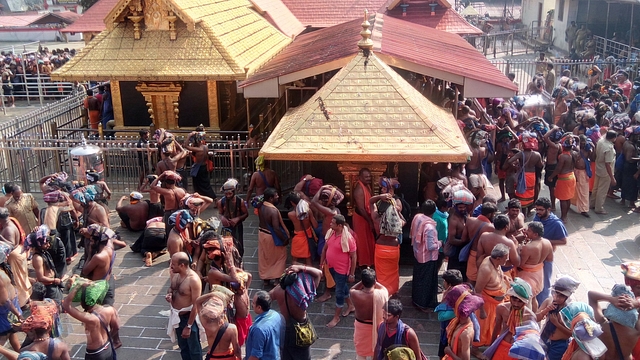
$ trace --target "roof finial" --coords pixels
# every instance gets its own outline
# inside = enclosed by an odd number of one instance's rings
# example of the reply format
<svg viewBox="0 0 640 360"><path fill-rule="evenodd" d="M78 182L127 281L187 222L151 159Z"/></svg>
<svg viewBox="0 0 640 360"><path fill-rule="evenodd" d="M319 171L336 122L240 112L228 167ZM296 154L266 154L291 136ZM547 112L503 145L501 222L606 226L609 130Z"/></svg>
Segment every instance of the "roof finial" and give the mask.
<svg viewBox="0 0 640 360"><path fill-rule="evenodd" d="M369 30L370 24L368 20L368 12L365 8L364 13L364 20L361 25L363 29L359 34L363 37L357 44L360 49L364 50L368 50L370 51L373 47L373 41L370 39L371 35L371 31Z"/></svg>

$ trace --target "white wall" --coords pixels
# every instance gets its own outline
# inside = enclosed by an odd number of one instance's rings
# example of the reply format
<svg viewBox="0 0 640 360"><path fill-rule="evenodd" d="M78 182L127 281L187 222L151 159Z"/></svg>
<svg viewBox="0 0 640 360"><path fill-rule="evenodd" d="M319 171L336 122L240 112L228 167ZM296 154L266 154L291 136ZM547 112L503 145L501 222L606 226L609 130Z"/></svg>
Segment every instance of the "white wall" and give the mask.
<svg viewBox="0 0 640 360"><path fill-rule="evenodd" d="M22 31L18 30L4 31L0 31L0 41L15 42L47 41L48 42L56 41L56 35L60 36L59 35L59 31L56 29L47 30L43 29L41 30L26 30ZM82 40L82 36L79 32L74 35L67 33L67 37L68 41L78 41ZM62 41L60 44L64 44Z"/></svg>
<svg viewBox="0 0 640 360"><path fill-rule="evenodd" d="M533 21L538 21L538 12L539 4L543 4L543 9L541 21L541 24L535 24L535 26L543 26L546 19L546 15L548 11L556 7L555 0L522 0L522 22L526 27L531 27Z"/></svg>
<svg viewBox="0 0 640 360"><path fill-rule="evenodd" d="M560 49L564 51L569 52L568 44L565 40L565 32L568 26L570 26L571 21L576 21L577 16L578 0L565 0L565 5L563 21L558 21L558 12L556 9L554 16L554 47ZM560 3L560 0L555 0L556 2L555 8L557 9Z"/></svg>

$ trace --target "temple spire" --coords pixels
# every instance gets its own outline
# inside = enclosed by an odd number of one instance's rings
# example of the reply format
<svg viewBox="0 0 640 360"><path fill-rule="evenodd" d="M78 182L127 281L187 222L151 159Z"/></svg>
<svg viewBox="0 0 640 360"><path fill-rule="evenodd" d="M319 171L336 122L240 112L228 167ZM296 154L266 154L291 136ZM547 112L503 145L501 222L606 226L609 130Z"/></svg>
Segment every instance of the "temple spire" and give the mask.
<svg viewBox="0 0 640 360"><path fill-rule="evenodd" d="M359 48L366 51L370 51L373 47L373 42L371 39L371 31L369 30L370 24L368 20L368 12L365 8L364 13L364 20L361 25L363 29L359 34L363 37L357 44Z"/></svg>

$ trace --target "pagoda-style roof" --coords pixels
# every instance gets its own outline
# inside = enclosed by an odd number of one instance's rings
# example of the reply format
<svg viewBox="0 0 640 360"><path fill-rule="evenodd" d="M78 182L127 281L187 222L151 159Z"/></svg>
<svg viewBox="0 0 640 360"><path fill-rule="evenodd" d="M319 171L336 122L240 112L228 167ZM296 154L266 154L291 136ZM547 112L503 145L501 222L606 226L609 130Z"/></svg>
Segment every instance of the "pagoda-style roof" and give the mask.
<svg viewBox="0 0 640 360"><path fill-rule="evenodd" d="M372 52L367 56L360 52L310 99L301 106L290 109L280 121L260 151L265 158L277 160L403 162L466 162L471 153L463 135L451 113L433 104Z"/></svg>
<svg viewBox="0 0 640 360"><path fill-rule="evenodd" d="M257 11L274 26L284 34L291 37L296 36L305 30L305 28L302 24L284 4L281 0L250 0L253 5L255 10Z"/></svg>
<svg viewBox="0 0 640 360"><path fill-rule="evenodd" d="M283 34L255 11L251 2L247 0L216 0L205 2L198 0L120 0L104 20L107 29L101 33L67 64L53 74L55 79L72 80L90 79L145 80L241 80L272 57L290 42L291 38Z"/></svg>

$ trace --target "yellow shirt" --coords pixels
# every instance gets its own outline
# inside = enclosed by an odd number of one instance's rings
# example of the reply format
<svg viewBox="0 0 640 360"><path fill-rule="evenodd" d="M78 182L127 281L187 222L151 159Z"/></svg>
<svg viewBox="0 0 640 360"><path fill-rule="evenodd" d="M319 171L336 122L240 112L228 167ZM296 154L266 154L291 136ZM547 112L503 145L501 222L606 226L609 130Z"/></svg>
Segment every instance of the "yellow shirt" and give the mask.
<svg viewBox="0 0 640 360"><path fill-rule="evenodd" d="M38 209L38 204L32 195L24 192L18 201L17 201L12 197L7 201L5 205L11 216L17 219L23 229L28 235L39 223L33 212L34 208Z"/></svg>

